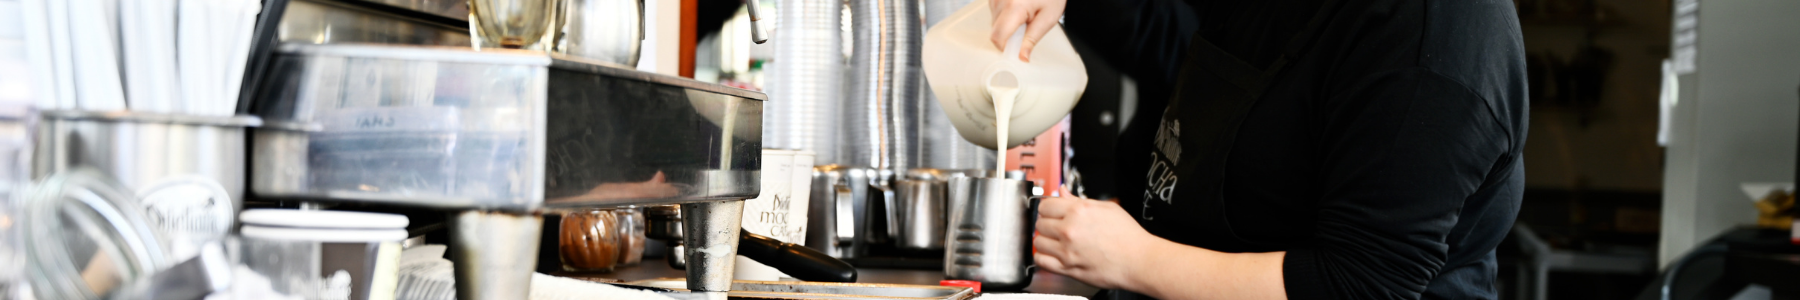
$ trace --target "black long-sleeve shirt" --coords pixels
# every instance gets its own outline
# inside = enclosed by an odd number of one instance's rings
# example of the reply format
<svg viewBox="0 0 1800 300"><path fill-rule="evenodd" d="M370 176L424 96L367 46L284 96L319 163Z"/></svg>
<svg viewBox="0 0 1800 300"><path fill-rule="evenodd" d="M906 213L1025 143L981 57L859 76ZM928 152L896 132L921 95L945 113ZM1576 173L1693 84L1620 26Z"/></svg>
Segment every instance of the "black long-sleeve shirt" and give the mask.
<svg viewBox="0 0 1800 300"><path fill-rule="evenodd" d="M1220 195L1199 195L1200 182L1170 166L1197 159L1193 151L1181 152L1180 123L1211 121L1163 108L1172 88L1184 85L1179 68L1194 33L1254 66L1269 66L1292 35L1302 29L1320 7L1318 0L1069 0L1064 22L1068 34L1084 41L1111 64L1144 85L1145 103L1120 140L1117 179L1122 205L1152 233L1176 242L1226 252L1287 251L1283 269L1288 297L1297 299L1492 299L1496 265L1493 251L1516 218L1523 184L1522 151L1526 138L1526 82L1519 25L1510 0L1408 0L1352 1L1333 11L1307 53L1290 61L1243 120L1225 162Z"/></svg>

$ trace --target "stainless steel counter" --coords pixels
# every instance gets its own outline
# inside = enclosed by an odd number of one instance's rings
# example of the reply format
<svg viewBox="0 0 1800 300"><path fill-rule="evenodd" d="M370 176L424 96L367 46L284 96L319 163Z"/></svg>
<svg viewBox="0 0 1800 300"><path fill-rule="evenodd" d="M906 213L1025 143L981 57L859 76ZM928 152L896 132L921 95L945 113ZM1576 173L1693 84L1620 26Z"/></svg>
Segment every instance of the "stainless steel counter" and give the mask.
<svg viewBox="0 0 1800 300"><path fill-rule="evenodd" d="M921 285L935 285L944 278L941 271L901 269L879 269L859 268L858 283L914 284ZM1039 293L1073 295L1086 297L1094 295L1099 289L1067 277L1039 270L1035 275L1031 284L1025 291L1033 293ZM678 278L686 275L683 271L668 267L663 259L645 259L641 264L616 270L611 273L595 274L590 277L614 279L626 282L660 278Z"/></svg>

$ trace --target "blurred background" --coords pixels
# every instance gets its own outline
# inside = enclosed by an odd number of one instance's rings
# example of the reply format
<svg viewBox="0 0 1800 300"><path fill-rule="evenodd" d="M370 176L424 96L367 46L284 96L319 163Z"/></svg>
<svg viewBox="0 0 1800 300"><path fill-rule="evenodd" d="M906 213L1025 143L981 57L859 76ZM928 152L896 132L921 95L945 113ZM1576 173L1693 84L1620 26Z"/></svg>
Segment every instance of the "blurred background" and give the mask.
<svg viewBox="0 0 1800 300"><path fill-rule="evenodd" d="M239 238L244 209L334 210L381 213L359 219L418 244L446 244L417 257L432 277L399 284L443 293L403 299L437 299L453 295L449 255L514 245L519 254L538 250L538 263L506 265L524 273L608 282L648 281L723 270L712 262L686 266L681 224L737 227L773 243L800 243L852 275L799 278L937 287L942 279L964 279L945 260L955 194L946 190L953 178L1017 179L1035 196L1058 193L1059 185L1098 199L1116 195L1110 179L1118 134L1138 112L1137 83L1098 59L1085 59L1089 85L1069 115L1017 148L996 152L963 139L924 77L924 36L970 0L219 0L241 10L218 9L206 24L176 13L176 1L100 0L0 0L0 156L0 193L17 198L30 186L84 163L78 150L157 148L89 175L123 180L58 181L56 187L91 188L102 198L150 199L151 182L186 173L144 175L131 161L218 166L205 175L208 201L156 208L136 227L159 225L215 239ZM1523 30L1531 103L1524 200L1515 226L1497 251L1500 299L1800 299L1800 242L1794 193L1800 158L1800 1L1701 0L1513 0ZM221 129L222 155L183 148L152 143L83 145L79 134L52 130L62 122L169 123ZM525 41L492 39L479 30L485 17L469 6L539 8L522 18L540 22ZM1045 294L1092 295L1096 288L1054 274L1018 272L1021 277L988 285ZM24 247L0 247L0 300L32 292L11 284L31 270ZM427 124L455 123L406 129L436 134L399 147L392 136L367 135L362 126L396 124L389 113ZM23 206L0 206L0 245L31 245L23 235L29 220ZM771 267L739 257L737 279L795 279ZM500 226L479 243L455 244L456 222ZM106 258L104 251L86 249L64 269ZM535 109L549 111L530 129L514 118ZM458 134L490 150L456 153ZM742 226L697 222L699 217L728 215ZM987 270L1029 271L1028 262L1010 261ZM315 216L273 214L259 226ZM455 126L542 134L509 136ZM91 249L113 235L67 245ZM168 4L159 14L140 13L148 3ZM1003 157L1007 173L984 172ZM219 41L179 41L178 32ZM247 251L247 256L280 257L282 253ZM132 269L120 281L154 272ZM186 29L241 28L191 34ZM834 207L836 201L854 201L856 209ZM181 97L167 90L208 91ZM742 205L737 211L697 205ZM1025 192L993 201L1029 199Z"/></svg>
<svg viewBox="0 0 1800 300"><path fill-rule="evenodd" d="M1531 122L1526 164L1528 185L1517 228L1500 250L1503 299L1624 299L1660 296L1660 275L1699 248L1731 234L1785 238L1788 226L1780 223L1759 231L1757 201L1792 186L1796 171L1796 128L1800 126L1800 56L1800 19L1788 15L1800 10L1800 3L1782 1L1608 0L1515 0L1524 34L1531 88ZM735 2L700 0L701 15L731 16L716 24L702 21L694 70L695 79L769 91L779 97L784 80L809 80L802 77L781 77L780 44L760 45L745 41L748 18ZM1744 272L1724 272L1724 258L1698 257L1695 288L1674 289L1700 298L1771 295L1767 285L1729 283ZM1080 151L1083 144L1108 144L1110 137L1081 133L1104 125L1090 121L1077 109L1067 141L1076 154L1102 153L1106 150ZM841 39L846 68L855 52L852 12L844 6ZM926 24L932 23L934 5L956 7L953 0L924 0ZM796 1L766 1L777 21L790 10L779 7ZM1104 174L1106 167L1073 164L1087 175ZM789 23L778 21L774 30L778 41ZM1084 97L1082 107L1104 107L1089 103L1098 97Z"/></svg>

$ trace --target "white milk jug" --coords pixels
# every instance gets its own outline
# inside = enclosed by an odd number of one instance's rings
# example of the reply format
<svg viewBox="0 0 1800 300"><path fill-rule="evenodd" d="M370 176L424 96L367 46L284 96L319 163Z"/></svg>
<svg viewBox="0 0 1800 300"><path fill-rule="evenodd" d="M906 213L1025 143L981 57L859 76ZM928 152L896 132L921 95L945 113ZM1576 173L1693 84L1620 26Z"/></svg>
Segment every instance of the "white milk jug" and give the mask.
<svg viewBox="0 0 1800 300"><path fill-rule="evenodd" d="M928 31L924 40L922 57L926 78L942 107L963 138L983 147L996 148L997 140L1006 139L1005 149L1017 146L1045 131L1060 121L1074 106L1086 87L1087 77L1083 63L1058 24L1035 46L1029 63L1018 60L1018 54L1024 29L1020 28L1008 42L1004 51L998 51L990 40L992 18L987 0L976 0L957 11ZM997 103L1003 111L1010 105L1010 121L996 118Z"/></svg>

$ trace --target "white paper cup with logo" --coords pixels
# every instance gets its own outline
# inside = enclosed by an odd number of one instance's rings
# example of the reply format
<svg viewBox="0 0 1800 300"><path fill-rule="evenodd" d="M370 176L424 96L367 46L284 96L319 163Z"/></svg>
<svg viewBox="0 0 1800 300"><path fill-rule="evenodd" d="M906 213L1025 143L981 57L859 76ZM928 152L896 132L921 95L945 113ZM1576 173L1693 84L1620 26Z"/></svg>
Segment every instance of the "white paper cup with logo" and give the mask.
<svg viewBox="0 0 1800 300"><path fill-rule="evenodd" d="M749 232L770 237L787 243L803 243L805 238L806 212L808 208L805 198L810 192L812 154L808 152L772 149L762 149L761 190L759 197L746 201L743 212L742 227ZM773 268L739 255L734 270L734 278L740 280L775 281L788 276ZM805 177L798 175L803 169Z"/></svg>
<svg viewBox="0 0 1800 300"><path fill-rule="evenodd" d="M800 150L795 152L793 167L789 171L791 183L789 203L787 207L788 213L784 232L786 236L778 239L782 241L801 245L805 245L806 240L812 181L813 169L816 159L816 154L811 151Z"/></svg>

